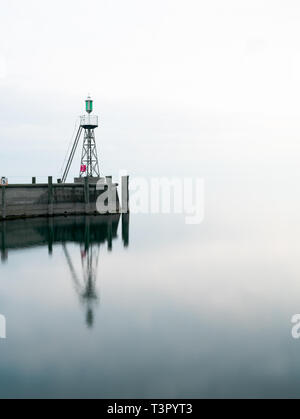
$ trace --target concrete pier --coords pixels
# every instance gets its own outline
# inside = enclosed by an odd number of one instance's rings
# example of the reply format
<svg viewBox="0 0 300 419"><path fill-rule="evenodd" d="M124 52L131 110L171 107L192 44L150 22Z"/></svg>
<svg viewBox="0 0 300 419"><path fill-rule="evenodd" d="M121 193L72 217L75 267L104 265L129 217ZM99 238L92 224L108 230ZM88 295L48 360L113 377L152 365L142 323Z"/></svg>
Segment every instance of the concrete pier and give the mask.
<svg viewBox="0 0 300 419"><path fill-rule="evenodd" d="M32 178L32 184L11 184L0 187L0 220L42 216L89 214L97 215L98 213L96 206L97 199L103 193L107 191L108 186L97 191L96 182L88 178L83 178L80 182L68 183L53 183L52 177L48 177L48 183L36 183L36 179ZM117 191L117 213L122 212L119 203L118 192ZM103 182L108 181L112 183L111 176ZM117 188L118 184L113 182L114 187Z"/></svg>

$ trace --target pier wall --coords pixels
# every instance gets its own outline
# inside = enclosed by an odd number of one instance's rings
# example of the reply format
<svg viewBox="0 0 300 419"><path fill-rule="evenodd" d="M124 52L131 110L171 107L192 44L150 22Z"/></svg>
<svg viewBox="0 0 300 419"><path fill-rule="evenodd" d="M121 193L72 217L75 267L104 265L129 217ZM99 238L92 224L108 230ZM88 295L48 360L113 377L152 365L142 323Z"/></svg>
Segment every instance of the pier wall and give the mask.
<svg viewBox="0 0 300 419"><path fill-rule="evenodd" d="M87 182L63 184L59 183L53 184L50 177L47 184L14 184L0 187L0 219L24 218L28 217L60 215L93 214L97 214L96 202L98 197L106 190L96 190L96 184ZM117 212L120 212L118 193L117 195ZM118 184L113 184L116 188Z"/></svg>

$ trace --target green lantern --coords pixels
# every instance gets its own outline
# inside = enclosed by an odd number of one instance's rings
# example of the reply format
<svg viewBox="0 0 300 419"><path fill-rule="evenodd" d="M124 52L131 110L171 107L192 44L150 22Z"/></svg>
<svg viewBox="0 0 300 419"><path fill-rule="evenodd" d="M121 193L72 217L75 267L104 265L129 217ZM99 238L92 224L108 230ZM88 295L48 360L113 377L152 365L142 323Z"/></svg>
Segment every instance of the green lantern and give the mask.
<svg viewBox="0 0 300 419"><path fill-rule="evenodd" d="M91 113L93 110L93 102L89 96L86 101L86 111L87 113Z"/></svg>

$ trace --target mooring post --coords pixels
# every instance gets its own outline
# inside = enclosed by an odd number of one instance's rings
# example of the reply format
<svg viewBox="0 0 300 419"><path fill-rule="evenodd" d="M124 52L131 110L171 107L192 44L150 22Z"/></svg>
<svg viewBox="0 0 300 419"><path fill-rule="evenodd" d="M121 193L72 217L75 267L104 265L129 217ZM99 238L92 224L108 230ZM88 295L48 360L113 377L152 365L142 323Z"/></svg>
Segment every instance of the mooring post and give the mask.
<svg viewBox="0 0 300 419"><path fill-rule="evenodd" d="M36 177L32 177L32 184L36 184Z"/></svg>
<svg viewBox="0 0 300 419"><path fill-rule="evenodd" d="M53 215L53 187L52 176L49 176L48 179L48 215Z"/></svg>
<svg viewBox="0 0 300 419"><path fill-rule="evenodd" d="M122 176L121 181L121 190L122 198L121 196L122 202L122 207L121 211L126 214L129 213L129 176Z"/></svg>
<svg viewBox="0 0 300 419"><path fill-rule="evenodd" d="M2 219L5 219L6 217L6 187L4 184L1 188L2 192Z"/></svg>
<svg viewBox="0 0 300 419"><path fill-rule="evenodd" d="M118 212L118 206L117 191L117 187L112 181L112 176L105 176L107 188L107 191L109 195L108 204L108 213L113 214Z"/></svg>
<svg viewBox="0 0 300 419"><path fill-rule="evenodd" d="M112 189L112 176L105 176L106 186L107 184L108 191L111 191Z"/></svg>
<svg viewBox="0 0 300 419"><path fill-rule="evenodd" d="M85 212L88 213L89 211L89 181L88 177L85 177L84 180L84 192L85 208Z"/></svg>

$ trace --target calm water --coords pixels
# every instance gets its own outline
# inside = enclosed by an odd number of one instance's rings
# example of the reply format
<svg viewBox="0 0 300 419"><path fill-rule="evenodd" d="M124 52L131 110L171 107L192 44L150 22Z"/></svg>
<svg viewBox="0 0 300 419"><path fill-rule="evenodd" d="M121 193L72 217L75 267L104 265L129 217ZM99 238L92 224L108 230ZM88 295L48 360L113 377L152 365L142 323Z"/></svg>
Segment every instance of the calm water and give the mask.
<svg viewBox="0 0 300 419"><path fill-rule="evenodd" d="M257 190L255 182L251 185L226 184L226 192L214 191L213 184L208 185L205 221L197 226L185 225L183 216L149 215L132 215L128 218L117 217L69 217L12 221L1 224L0 311L7 318L7 340L0 340L0 397L97 397L101 398L186 397L298 397L300 393L300 341L292 339L290 317L300 311L299 203L283 183Z"/></svg>

